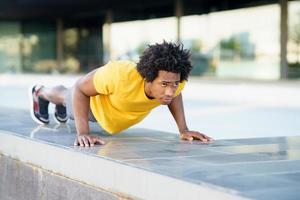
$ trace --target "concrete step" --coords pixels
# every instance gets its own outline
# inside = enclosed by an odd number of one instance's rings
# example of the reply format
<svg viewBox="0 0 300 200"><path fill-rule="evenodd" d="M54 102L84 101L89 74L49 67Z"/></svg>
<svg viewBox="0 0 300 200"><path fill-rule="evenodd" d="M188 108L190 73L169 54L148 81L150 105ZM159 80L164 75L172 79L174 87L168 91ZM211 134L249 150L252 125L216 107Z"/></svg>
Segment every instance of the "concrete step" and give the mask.
<svg viewBox="0 0 300 200"><path fill-rule="evenodd" d="M74 147L75 127L72 121L65 125L59 125L52 123L46 126L38 126L31 120L29 112L16 109L1 108L0 117L0 152L2 156L0 166L1 177L9 177L15 171L10 169L18 165L24 168L37 170L39 174L53 175L57 180L52 184L41 178L32 179L35 183L40 181L40 184L33 184L20 191L31 190L36 190L41 184L48 185L46 191L50 192L54 189L53 185L61 184L61 179L70 181L65 190L55 192L61 195L61 199L72 199L72 188L85 188L79 195L83 196L92 190L92 199L105 198L109 199L120 198L145 199L271 199L299 199L300 195L300 170L300 136L284 137L230 140L217 140L210 144L203 144L198 141L180 141L177 135L153 130L135 128L129 129L120 134L111 136L102 131L97 124L91 123L91 132L100 136L106 141L106 145L91 147ZM4 194L18 182L24 176L23 181L29 177L21 173L16 181L6 181L5 178L1 178L0 194ZM40 192L33 199L41 199ZM85 197L90 200L90 195Z"/></svg>

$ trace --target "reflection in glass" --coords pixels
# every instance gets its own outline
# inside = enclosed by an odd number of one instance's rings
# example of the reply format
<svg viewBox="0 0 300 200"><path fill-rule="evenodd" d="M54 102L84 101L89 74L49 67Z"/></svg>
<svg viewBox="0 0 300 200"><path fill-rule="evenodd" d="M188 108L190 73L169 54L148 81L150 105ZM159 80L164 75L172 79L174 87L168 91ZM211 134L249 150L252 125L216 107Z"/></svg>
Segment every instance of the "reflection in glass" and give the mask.
<svg viewBox="0 0 300 200"><path fill-rule="evenodd" d="M37 20L31 21L0 22L0 72L5 72L9 71L14 72L52 73L75 73L83 71L89 71L102 65L102 39L101 20L95 19L90 19L88 20L73 20L61 21L62 29L58 28L57 22L55 20L51 21L47 20L41 21ZM62 35L61 41L57 37L58 35ZM61 44L62 50L59 49L58 44ZM60 55L56 54L61 51Z"/></svg>
<svg viewBox="0 0 300 200"><path fill-rule="evenodd" d="M21 37L21 28L20 23L16 22L2 22L4 21L0 22L0 72L8 72L6 71L15 72L19 72L22 70L21 67L20 45Z"/></svg>
<svg viewBox="0 0 300 200"><path fill-rule="evenodd" d="M22 29L23 35L21 48L22 56L23 67L24 71L29 72L49 73L55 71L57 67L56 58L56 27L54 22L48 21L39 22L37 21L26 21L22 23Z"/></svg>
<svg viewBox="0 0 300 200"><path fill-rule="evenodd" d="M63 72L67 72L71 73L92 71L91 70L102 65L102 53L103 49L102 44L102 34L101 25L98 20L80 21L74 21L70 20L68 21L64 21L63 40L63 55L64 59L62 68L60 70Z"/></svg>

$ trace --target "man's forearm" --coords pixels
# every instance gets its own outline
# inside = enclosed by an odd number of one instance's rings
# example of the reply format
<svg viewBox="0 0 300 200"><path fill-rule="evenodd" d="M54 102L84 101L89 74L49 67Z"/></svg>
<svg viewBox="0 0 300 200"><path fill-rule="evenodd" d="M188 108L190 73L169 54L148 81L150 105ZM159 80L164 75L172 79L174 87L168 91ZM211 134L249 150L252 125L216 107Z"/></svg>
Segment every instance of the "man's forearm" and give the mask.
<svg viewBox="0 0 300 200"><path fill-rule="evenodd" d="M182 99L182 95L180 94L174 98L171 103L168 107L174 118L176 122L180 133L181 133L188 130L188 129L185 118L184 111L183 103Z"/></svg>
<svg viewBox="0 0 300 200"><path fill-rule="evenodd" d="M73 95L73 100L72 104L74 117L77 133L79 135L89 134L88 113L89 115L89 97L84 94L80 89L77 83L74 88Z"/></svg>

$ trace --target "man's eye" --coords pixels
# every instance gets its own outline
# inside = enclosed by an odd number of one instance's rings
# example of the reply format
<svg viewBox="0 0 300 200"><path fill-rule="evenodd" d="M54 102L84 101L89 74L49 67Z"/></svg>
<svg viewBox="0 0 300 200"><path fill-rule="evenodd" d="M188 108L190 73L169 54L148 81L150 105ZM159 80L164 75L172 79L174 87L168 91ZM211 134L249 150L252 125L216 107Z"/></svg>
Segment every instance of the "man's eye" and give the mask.
<svg viewBox="0 0 300 200"><path fill-rule="evenodd" d="M179 86L179 82L175 82L174 85L175 87Z"/></svg>
<svg viewBox="0 0 300 200"><path fill-rule="evenodd" d="M167 83L161 83L162 88L163 87L166 87L167 85Z"/></svg>

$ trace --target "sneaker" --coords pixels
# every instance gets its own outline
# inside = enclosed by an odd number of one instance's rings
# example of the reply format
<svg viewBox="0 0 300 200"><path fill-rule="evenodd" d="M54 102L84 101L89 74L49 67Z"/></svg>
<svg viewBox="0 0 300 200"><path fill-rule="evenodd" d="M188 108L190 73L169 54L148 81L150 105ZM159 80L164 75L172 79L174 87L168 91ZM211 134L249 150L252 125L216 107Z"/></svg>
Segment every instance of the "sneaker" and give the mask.
<svg viewBox="0 0 300 200"><path fill-rule="evenodd" d="M57 123L66 123L68 120L67 112L66 111L66 107L62 105L56 105L55 108L54 118Z"/></svg>
<svg viewBox="0 0 300 200"><path fill-rule="evenodd" d="M49 118L48 109L49 101L45 100L38 96L40 89L44 86L38 85L34 85L30 90L30 95L29 95L31 103L31 116L33 120L40 124L48 124L49 122Z"/></svg>

